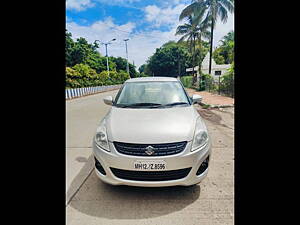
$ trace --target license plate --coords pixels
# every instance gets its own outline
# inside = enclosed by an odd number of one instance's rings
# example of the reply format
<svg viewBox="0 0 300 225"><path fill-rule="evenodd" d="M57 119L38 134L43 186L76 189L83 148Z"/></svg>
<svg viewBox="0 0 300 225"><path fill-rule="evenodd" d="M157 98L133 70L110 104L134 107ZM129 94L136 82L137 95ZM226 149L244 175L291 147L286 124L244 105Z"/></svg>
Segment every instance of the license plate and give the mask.
<svg viewBox="0 0 300 225"><path fill-rule="evenodd" d="M165 170L167 169L166 164L166 162L162 160L158 161L159 160L152 161L146 160L148 161L142 160L138 161L135 161L134 164L134 168L135 170L139 170L152 171Z"/></svg>

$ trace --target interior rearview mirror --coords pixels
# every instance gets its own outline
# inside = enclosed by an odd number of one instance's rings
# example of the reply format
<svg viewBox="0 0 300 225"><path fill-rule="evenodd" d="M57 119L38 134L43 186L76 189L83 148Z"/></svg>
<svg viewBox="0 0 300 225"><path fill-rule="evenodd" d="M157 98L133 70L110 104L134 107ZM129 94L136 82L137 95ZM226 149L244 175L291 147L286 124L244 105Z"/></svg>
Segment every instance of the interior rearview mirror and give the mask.
<svg viewBox="0 0 300 225"><path fill-rule="evenodd" d="M113 100L112 96L107 96L103 98L104 103L108 105L112 105L113 104Z"/></svg>

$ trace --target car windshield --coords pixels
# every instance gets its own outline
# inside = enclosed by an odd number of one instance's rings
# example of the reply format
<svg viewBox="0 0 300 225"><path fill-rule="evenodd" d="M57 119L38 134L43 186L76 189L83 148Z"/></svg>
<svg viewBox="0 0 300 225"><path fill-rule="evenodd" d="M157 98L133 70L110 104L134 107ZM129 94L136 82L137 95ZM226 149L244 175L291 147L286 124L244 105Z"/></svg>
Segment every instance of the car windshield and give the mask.
<svg viewBox="0 0 300 225"><path fill-rule="evenodd" d="M115 106L119 107L138 108L152 108L165 107L186 106L190 105L188 98L180 82L176 81L160 81L151 82L130 82L126 83L117 97L115 104Z"/></svg>

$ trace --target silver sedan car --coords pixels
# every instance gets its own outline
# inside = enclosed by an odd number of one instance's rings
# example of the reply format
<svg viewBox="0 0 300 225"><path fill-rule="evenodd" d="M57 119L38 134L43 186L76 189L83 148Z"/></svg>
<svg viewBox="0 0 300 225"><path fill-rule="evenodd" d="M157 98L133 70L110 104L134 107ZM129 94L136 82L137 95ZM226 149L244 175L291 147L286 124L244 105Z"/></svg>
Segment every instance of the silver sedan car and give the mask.
<svg viewBox="0 0 300 225"><path fill-rule="evenodd" d="M211 152L211 142L205 124L193 104L201 101L201 95L188 96L181 82L175 78L159 77L132 78L126 81L114 99L110 96L104 98L104 102L112 107L100 123L93 140L93 150L95 161L95 172L101 180L112 185L124 185L152 187L181 185L186 186L197 184L207 175Z"/></svg>

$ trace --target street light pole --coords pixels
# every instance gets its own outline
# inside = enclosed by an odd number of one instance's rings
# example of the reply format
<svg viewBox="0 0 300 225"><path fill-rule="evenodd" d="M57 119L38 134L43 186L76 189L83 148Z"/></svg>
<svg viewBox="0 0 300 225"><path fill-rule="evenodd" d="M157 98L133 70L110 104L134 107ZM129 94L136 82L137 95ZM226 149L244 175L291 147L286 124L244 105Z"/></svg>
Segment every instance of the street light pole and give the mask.
<svg viewBox="0 0 300 225"><path fill-rule="evenodd" d="M108 56L107 47L108 43L103 44L105 45L106 53L107 69L108 75L109 77L109 69Z"/></svg>
<svg viewBox="0 0 300 225"><path fill-rule="evenodd" d="M130 39L124 39L126 48L126 54L127 62L126 69L129 76L130 76L129 71L128 57L127 43L127 41Z"/></svg>
<svg viewBox="0 0 300 225"><path fill-rule="evenodd" d="M98 41L103 45L105 45L106 53L107 68L108 75L109 77L109 69L108 56L108 52L107 47L110 43L111 45L111 42L117 40L115 38L110 41L106 43L102 42L98 40L95 40L95 42Z"/></svg>

